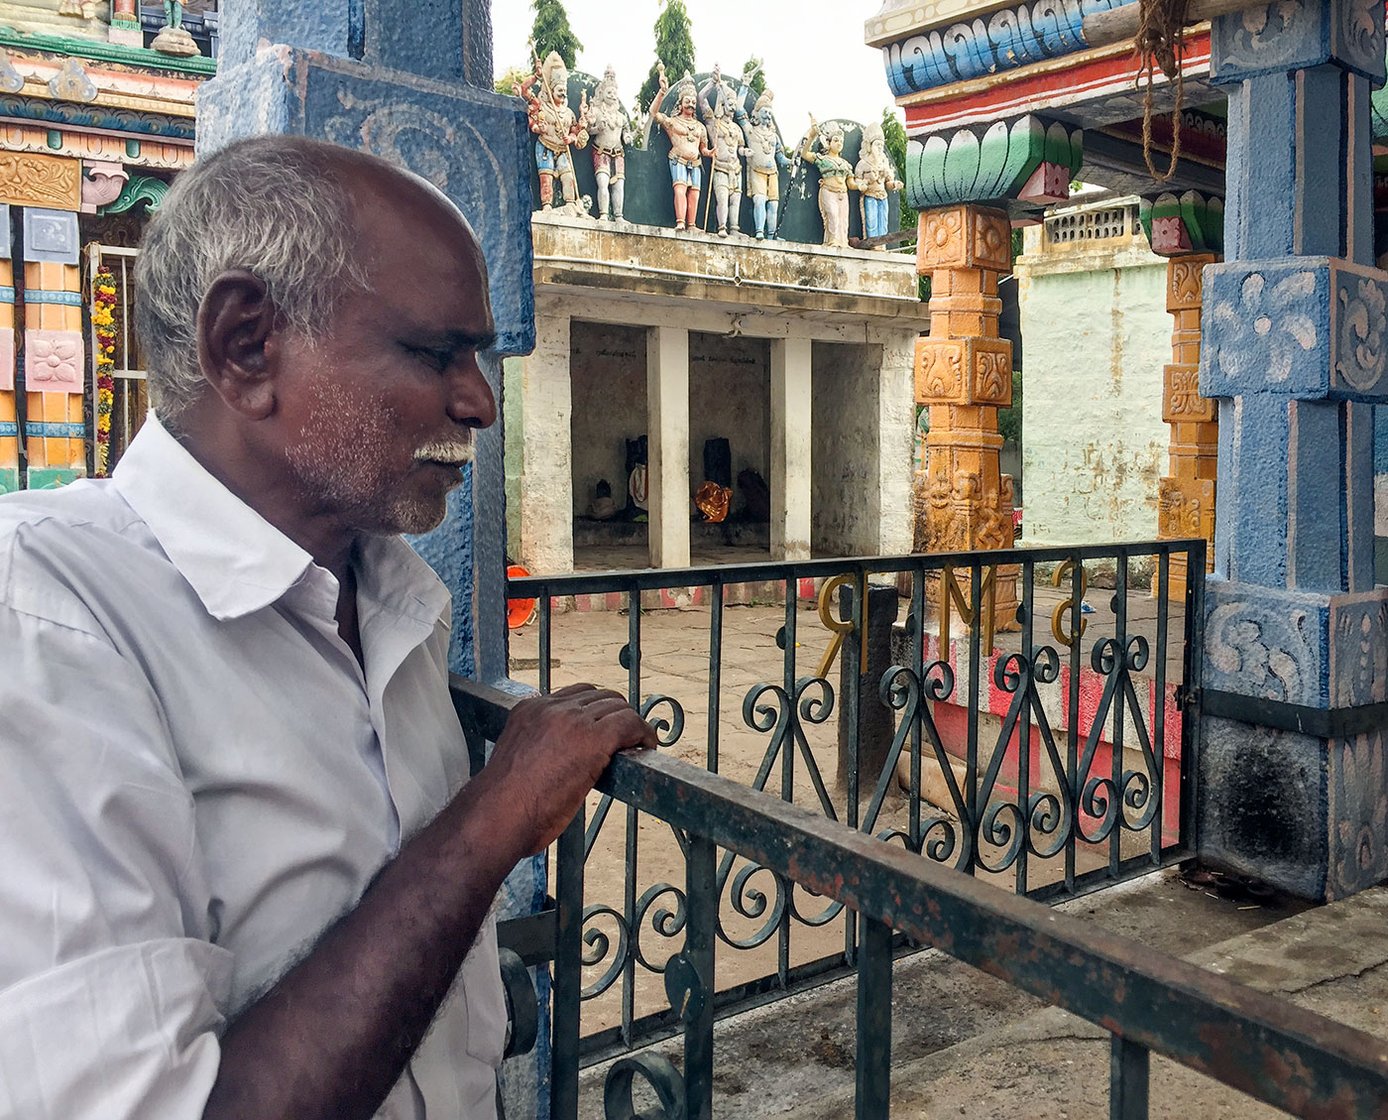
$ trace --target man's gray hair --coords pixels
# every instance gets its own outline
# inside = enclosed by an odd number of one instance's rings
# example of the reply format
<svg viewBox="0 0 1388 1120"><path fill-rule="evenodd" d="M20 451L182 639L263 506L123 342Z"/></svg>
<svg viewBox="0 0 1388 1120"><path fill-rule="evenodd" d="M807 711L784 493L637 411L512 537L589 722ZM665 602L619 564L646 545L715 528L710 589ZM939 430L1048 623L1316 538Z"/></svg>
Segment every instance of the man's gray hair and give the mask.
<svg viewBox="0 0 1388 1120"><path fill-rule="evenodd" d="M343 163L332 146L295 137L267 136L237 142L200 161L178 176L145 233L136 270L136 326L146 366L152 407L166 424L176 427L180 416L208 387L199 366L196 323L199 307L215 279L229 269L249 270L265 284L281 323L311 340L321 339L330 328L332 314L341 296L364 285L361 273L353 270L351 233L352 193L342 180Z"/></svg>

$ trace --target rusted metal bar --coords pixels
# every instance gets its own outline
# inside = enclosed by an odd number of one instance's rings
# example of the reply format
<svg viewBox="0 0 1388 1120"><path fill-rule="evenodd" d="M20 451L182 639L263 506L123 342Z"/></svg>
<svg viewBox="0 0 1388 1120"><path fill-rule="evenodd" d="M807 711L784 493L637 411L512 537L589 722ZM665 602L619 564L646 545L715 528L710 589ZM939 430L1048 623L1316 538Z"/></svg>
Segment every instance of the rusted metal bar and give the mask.
<svg viewBox="0 0 1388 1120"><path fill-rule="evenodd" d="M893 932L890 927L860 914L858 918L855 1089L855 1120L886 1120L889 1114L892 1024L891 1020Z"/></svg>
<svg viewBox="0 0 1388 1120"><path fill-rule="evenodd" d="M1096 930L1052 910L935 865L790 805L656 753L618 756L599 786L616 798L641 804L646 812L706 835L793 879L1035 995L1288 1112L1321 1117L1367 1118L1388 1116L1388 1055L1380 1040L1131 941Z"/></svg>
<svg viewBox="0 0 1388 1120"><path fill-rule="evenodd" d="M1150 1054L1145 1048L1116 1034L1111 1036L1110 1077L1110 1120L1149 1120L1149 1078Z"/></svg>
<svg viewBox="0 0 1388 1120"><path fill-rule="evenodd" d="M1127 1043L1160 1053L1284 1111L1331 1120L1384 1120L1388 1115L1388 1049L1382 1041L1281 1000L950 870L787 803L656 752L634 752L617 756L597 786L606 794L743 855L853 909L1123 1037ZM470 681L455 682L477 702L497 710L477 718L478 727L498 726L516 698Z"/></svg>

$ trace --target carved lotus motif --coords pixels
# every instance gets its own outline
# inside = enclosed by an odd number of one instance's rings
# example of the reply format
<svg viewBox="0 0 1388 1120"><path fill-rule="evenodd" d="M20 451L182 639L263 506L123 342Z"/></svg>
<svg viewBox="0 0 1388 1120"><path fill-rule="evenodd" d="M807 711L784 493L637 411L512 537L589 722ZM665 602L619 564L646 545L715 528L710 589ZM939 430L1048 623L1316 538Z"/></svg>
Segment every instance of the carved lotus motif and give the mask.
<svg viewBox="0 0 1388 1120"><path fill-rule="evenodd" d="M75 331L52 331L35 330L26 332L25 344L26 348L25 377L30 388L48 392L81 392L83 384L83 347L80 333Z"/></svg>
<svg viewBox="0 0 1388 1120"><path fill-rule="evenodd" d="M1388 786L1385 782L1385 734L1380 730L1348 740L1343 746L1339 765L1336 769L1334 807L1337 816L1336 827L1337 850L1334 866L1338 893L1348 894L1380 882L1388 856L1384 851L1383 838L1388 829Z"/></svg>

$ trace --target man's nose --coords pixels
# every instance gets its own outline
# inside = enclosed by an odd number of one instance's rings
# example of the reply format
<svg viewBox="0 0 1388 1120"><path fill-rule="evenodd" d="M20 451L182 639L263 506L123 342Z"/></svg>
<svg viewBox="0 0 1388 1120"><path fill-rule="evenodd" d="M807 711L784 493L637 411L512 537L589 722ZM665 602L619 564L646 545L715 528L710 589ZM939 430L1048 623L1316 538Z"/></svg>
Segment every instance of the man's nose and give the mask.
<svg viewBox="0 0 1388 1120"><path fill-rule="evenodd" d="M497 416L495 396L477 359L473 357L452 380L448 408L450 417L457 423L476 428L486 428L495 423Z"/></svg>

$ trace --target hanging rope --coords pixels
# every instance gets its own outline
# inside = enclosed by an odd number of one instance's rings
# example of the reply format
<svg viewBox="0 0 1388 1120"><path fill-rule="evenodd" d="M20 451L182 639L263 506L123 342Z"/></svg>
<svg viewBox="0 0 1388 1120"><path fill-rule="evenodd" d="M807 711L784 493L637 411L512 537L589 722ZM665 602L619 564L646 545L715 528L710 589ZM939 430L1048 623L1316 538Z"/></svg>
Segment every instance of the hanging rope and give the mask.
<svg viewBox="0 0 1388 1120"><path fill-rule="evenodd" d="M1157 182L1166 182L1174 176L1180 156L1181 118L1184 101L1184 83L1180 60L1183 53L1184 33L1188 0L1139 0L1140 23L1134 42L1144 67L1145 91L1142 136L1144 160L1148 170ZM1169 165L1164 173L1158 171L1152 157L1153 86L1155 69L1159 69L1167 79L1175 81L1175 101L1171 116L1172 138Z"/></svg>

